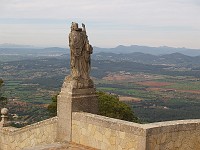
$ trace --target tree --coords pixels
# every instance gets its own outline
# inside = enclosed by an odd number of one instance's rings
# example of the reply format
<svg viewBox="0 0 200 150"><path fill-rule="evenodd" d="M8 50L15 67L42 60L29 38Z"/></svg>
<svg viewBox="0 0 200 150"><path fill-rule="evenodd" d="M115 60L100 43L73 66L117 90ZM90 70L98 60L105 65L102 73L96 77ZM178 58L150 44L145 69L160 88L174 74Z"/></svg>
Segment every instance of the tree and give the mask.
<svg viewBox="0 0 200 150"><path fill-rule="evenodd" d="M3 96L3 93L2 88L4 84L3 80L1 78L0 81L0 108L2 108L6 106L7 102L8 102L6 97Z"/></svg>
<svg viewBox="0 0 200 150"><path fill-rule="evenodd" d="M50 114L50 116L56 116L57 114L57 98L58 94L53 96L52 96L51 100L53 101L48 105L48 108L47 108Z"/></svg>
<svg viewBox="0 0 200 150"><path fill-rule="evenodd" d="M134 122L139 122L138 118L135 116L133 111L130 106L126 104L123 102L119 101L119 98L115 95L105 94L107 93L101 92L97 92L98 96L99 108L99 113L100 115L109 117L124 120Z"/></svg>
<svg viewBox="0 0 200 150"><path fill-rule="evenodd" d="M122 102L120 102L118 97L116 96L110 95L103 92L97 92L98 98L99 111L99 115L105 116L118 119L134 122L139 122L138 118L135 116L133 111L130 106ZM49 104L48 108L48 112L49 110L51 116L56 116L57 112L57 98L58 94L54 96L53 95L51 104Z"/></svg>

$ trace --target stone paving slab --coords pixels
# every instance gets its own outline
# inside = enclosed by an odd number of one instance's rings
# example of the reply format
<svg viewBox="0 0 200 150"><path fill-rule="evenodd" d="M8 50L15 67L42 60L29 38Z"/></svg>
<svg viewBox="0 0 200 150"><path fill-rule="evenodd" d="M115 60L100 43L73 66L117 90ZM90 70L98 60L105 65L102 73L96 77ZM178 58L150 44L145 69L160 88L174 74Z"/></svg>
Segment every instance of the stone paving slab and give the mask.
<svg viewBox="0 0 200 150"><path fill-rule="evenodd" d="M22 149L25 150L98 150L90 147L89 147L81 145L74 143L54 143L52 144L42 145L34 147Z"/></svg>

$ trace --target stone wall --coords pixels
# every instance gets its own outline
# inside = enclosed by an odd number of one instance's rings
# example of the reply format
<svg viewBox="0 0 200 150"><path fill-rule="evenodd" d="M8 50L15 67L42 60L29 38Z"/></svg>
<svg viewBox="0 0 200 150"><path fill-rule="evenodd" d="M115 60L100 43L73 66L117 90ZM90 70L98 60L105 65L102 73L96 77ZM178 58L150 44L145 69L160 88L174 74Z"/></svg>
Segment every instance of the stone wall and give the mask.
<svg viewBox="0 0 200 150"><path fill-rule="evenodd" d="M72 142L88 146L99 149L108 150L120 150L124 149L137 150L145 150L146 144L145 146L146 140L146 133L145 129L142 128L143 125L115 119L110 118L96 115L87 113L79 113L77 112L72 114Z"/></svg>
<svg viewBox="0 0 200 150"><path fill-rule="evenodd" d="M197 120L189 120L173 121L154 123L145 125L147 136L147 150L200 150L200 119L195 119Z"/></svg>
<svg viewBox="0 0 200 150"><path fill-rule="evenodd" d="M172 121L155 123L145 124L139 124L106 117L88 113L80 112L72 112L72 142L99 149L106 150L173 150L200 150L200 119L192 120ZM4 127L0 129L0 150L19 150L28 147L32 147L38 145L43 145L51 143L57 142L57 125L58 119L55 117L21 128Z"/></svg>
<svg viewBox="0 0 200 150"><path fill-rule="evenodd" d="M140 124L119 120L87 113L80 113L77 112L72 114L72 141L76 143L81 144L99 149L108 150L169 150L200 150L200 119L192 120L172 121L156 123L144 124Z"/></svg>
<svg viewBox="0 0 200 150"><path fill-rule="evenodd" d="M53 143L56 141L57 127L57 117L55 117L30 125L27 126L22 128L4 127L0 129L0 150L18 150L22 149L26 147L31 147L36 145L40 145L44 144Z"/></svg>

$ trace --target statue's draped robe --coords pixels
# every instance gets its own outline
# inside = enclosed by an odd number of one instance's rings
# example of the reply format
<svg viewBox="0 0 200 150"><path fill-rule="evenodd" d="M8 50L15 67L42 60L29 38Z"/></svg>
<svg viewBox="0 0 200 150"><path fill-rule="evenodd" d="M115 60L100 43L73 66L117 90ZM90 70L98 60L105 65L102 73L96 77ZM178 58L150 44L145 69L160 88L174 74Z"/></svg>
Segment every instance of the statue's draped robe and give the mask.
<svg viewBox="0 0 200 150"><path fill-rule="evenodd" d="M89 44L86 33L85 31L79 31L73 30L69 35L69 44L71 52L71 74L74 79L89 79L90 65L90 56L92 49L91 45L89 45Z"/></svg>

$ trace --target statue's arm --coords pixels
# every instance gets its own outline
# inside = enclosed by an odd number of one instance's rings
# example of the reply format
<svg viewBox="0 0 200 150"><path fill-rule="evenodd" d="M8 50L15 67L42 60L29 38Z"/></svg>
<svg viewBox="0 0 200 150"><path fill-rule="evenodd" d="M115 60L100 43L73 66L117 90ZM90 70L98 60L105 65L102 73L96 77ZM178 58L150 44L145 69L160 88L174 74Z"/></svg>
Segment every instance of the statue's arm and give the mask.
<svg viewBox="0 0 200 150"><path fill-rule="evenodd" d="M83 30L81 30L86 32L85 24L82 23L82 26Z"/></svg>
<svg viewBox="0 0 200 150"><path fill-rule="evenodd" d="M94 53L93 52L93 48L91 44L90 46L90 54Z"/></svg>
<svg viewBox="0 0 200 150"><path fill-rule="evenodd" d="M72 36L70 32L69 37L69 47L72 48L73 47L72 40Z"/></svg>

